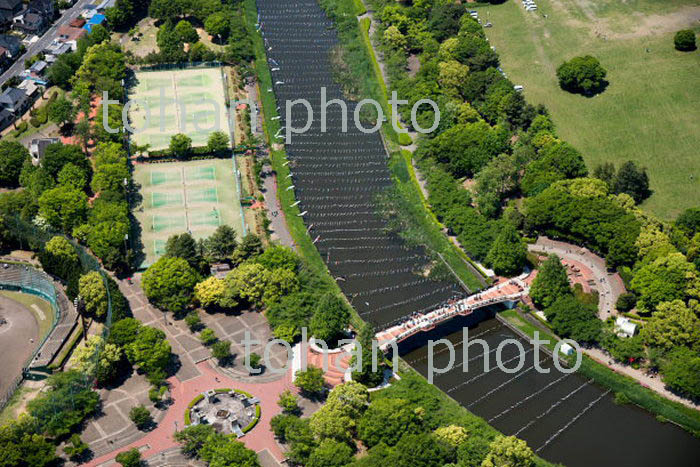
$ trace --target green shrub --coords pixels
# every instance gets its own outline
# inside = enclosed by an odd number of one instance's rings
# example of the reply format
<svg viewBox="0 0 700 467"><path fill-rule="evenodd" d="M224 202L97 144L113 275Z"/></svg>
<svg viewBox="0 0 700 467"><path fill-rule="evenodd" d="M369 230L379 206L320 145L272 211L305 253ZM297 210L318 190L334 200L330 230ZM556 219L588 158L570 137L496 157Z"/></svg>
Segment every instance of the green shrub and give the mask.
<svg viewBox="0 0 700 467"><path fill-rule="evenodd" d="M16 136L16 137L20 135L27 130L28 126L28 122L24 121L18 124L14 132L14 136Z"/></svg>
<svg viewBox="0 0 700 467"><path fill-rule="evenodd" d="M674 44L676 49L680 51L692 51L696 49L696 40L694 31L689 29L681 30L676 33L674 37Z"/></svg>
<svg viewBox="0 0 700 467"><path fill-rule="evenodd" d="M412 145L413 141L410 136L406 133L398 133L398 140L399 144L403 146L407 146Z"/></svg>
<svg viewBox="0 0 700 467"><path fill-rule="evenodd" d="M31 117L29 121L30 125L35 128L38 128L41 124L37 118L35 117Z"/></svg>

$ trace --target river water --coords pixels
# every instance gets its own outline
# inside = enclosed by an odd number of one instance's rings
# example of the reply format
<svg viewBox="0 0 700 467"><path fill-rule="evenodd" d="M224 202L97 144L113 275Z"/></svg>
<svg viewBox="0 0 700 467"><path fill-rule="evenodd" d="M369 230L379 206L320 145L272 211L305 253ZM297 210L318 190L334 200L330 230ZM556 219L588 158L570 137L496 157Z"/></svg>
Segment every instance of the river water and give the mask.
<svg viewBox="0 0 700 467"><path fill-rule="evenodd" d="M446 373L435 375L433 383L469 410L485 419L502 433L521 437L543 458L572 467L611 466L687 467L700 465L700 440L673 424L659 422L649 413L635 406L615 404L612 394L578 374L565 374L555 368L550 356L540 350L540 369L549 370L548 374L539 373L534 366L534 347L491 315L466 319L446 325L399 347L403 359L424 376L428 377L428 353L427 340L445 338L454 344L454 368ZM516 339L524 345L524 364L518 372L507 374L496 366L496 349L505 339ZM463 326L469 326L469 342L482 338L488 345L491 371L485 372L483 346L474 343L467 349L468 371L463 371ZM433 349L433 368L441 369L448 366L450 354L446 345L437 344ZM512 343L503 347L502 359L505 367L511 369L518 366L520 350ZM480 317L484 321L474 324Z"/></svg>

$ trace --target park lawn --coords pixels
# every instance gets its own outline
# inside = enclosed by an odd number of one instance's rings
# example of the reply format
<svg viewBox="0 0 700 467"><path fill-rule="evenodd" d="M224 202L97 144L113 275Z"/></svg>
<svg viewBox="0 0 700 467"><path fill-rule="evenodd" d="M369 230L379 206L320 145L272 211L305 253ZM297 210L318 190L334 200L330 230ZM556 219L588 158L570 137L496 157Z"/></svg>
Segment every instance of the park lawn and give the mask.
<svg viewBox="0 0 700 467"><path fill-rule="evenodd" d="M12 300L21 304L33 313L39 326L39 338L42 339L48 332L53 324L54 312L50 304L46 301L34 295L10 291L1 291L0 294ZM43 313L40 313L31 305L36 305Z"/></svg>
<svg viewBox="0 0 700 467"><path fill-rule="evenodd" d="M125 51L131 51L136 57L144 57L151 52L158 52L157 41L156 43L158 28L155 24L157 20L147 17L138 22L138 23L135 27L139 34L138 40L134 40L126 34L122 38L122 46Z"/></svg>
<svg viewBox="0 0 700 467"><path fill-rule="evenodd" d="M523 85L526 99L533 104L545 104L551 113L559 135L582 152L590 170L600 163L632 160L648 168L653 194L642 206L662 219L672 219L688 207L700 205L700 160L697 156L700 139L697 129L700 89L696 86L700 52L682 53L673 48L674 31L692 25L700 33L700 26L692 18L700 18L700 6L690 6L692 0L677 0L660 4L651 0L634 0L624 3L611 0L602 0L594 5L586 0L537 0L539 10L533 13L525 11L520 2L511 1L504 4L478 7L482 21L489 19L494 25L484 31L500 56L503 69L514 84ZM607 70L609 85L603 93L591 98L571 94L560 89L556 77L556 67L576 55L595 55Z"/></svg>

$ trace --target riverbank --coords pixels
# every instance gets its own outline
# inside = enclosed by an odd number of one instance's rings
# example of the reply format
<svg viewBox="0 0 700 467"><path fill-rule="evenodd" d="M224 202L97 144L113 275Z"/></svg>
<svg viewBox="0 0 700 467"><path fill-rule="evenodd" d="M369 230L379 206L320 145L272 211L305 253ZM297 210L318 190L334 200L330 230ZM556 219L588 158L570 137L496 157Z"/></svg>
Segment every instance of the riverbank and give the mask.
<svg viewBox="0 0 700 467"><path fill-rule="evenodd" d="M659 421L674 423L696 436L700 438L700 412L677 402L665 398L651 389L643 387L637 380L616 372L593 359L584 353L581 365L578 372L599 384L614 391L617 398L622 399L619 393L623 395L632 403L655 415ZM514 310L507 310L499 314L528 338L533 338L535 331L539 332L540 339L548 339L550 343L546 345L552 352L556 343L559 339L547 329L526 319L522 312Z"/></svg>

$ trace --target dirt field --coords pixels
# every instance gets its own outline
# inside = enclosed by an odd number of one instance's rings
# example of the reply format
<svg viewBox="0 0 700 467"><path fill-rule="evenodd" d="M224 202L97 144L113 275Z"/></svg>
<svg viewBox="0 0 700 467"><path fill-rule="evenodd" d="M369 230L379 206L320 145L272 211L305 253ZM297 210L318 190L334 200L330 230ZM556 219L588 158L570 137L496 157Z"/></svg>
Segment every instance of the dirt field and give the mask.
<svg viewBox="0 0 700 467"><path fill-rule="evenodd" d="M7 296L8 292L3 292L0 296L0 316L6 320L5 324L0 325L0 353L3 357L3 362L0 366L0 398L4 395L14 380L20 373L25 362L32 354L39 343L40 333L40 327L37 312L12 299Z"/></svg>

